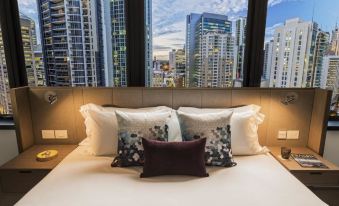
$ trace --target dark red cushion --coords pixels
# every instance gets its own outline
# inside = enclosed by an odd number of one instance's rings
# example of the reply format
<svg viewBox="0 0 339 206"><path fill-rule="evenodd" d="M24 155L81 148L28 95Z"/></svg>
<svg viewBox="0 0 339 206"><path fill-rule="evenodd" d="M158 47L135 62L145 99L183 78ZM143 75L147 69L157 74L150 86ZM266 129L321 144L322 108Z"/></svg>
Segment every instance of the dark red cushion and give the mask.
<svg viewBox="0 0 339 206"><path fill-rule="evenodd" d="M191 141L181 142L164 142L152 140L144 139L143 137L142 142L144 149L144 161L143 172L139 177L150 177L164 175L187 175L201 177L207 177L208 173L206 172L205 161L205 150L206 138Z"/></svg>

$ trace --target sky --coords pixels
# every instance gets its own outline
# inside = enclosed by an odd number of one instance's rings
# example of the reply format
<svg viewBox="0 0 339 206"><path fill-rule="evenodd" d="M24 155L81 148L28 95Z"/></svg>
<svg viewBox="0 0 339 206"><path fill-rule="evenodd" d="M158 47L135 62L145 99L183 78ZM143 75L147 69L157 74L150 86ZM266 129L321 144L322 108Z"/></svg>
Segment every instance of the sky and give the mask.
<svg viewBox="0 0 339 206"><path fill-rule="evenodd" d="M191 13L198 13L207 12L227 15L233 22L238 16L247 16L247 8L248 0L152 0L153 54L159 59L168 59L168 53L173 49L179 49L183 48L185 42L186 16ZM266 32L265 41L269 40L272 36L276 27L282 25L286 19L299 17L303 20L312 20L312 17L321 27L325 31L331 31L335 26L336 21L339 21L339 0L269 0L266 27ZM38 28L38 18L36 0L18 0L20 12L34 19ZM40 34L39 30L37 33Z"/></svg>

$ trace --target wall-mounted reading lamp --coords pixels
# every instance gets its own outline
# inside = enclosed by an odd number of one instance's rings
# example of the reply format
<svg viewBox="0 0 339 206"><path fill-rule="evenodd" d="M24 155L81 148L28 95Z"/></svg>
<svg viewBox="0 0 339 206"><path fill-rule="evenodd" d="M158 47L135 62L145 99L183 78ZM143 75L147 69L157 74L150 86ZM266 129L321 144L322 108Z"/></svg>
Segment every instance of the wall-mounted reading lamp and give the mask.
<svg viewBox="0 0 339 206"><path fill-rule="evenodd" d="M282 104L287 105L294 104L298 99L298 94L295 92L290 92L286 93L283 97L282 95L281 102Z"/></svg>
<svg viewBox="0 0 339 206"><path fill-rule="evenodd" d="M45 101L49 103L51 105L57 102L57 94L53 91L47 91L44 96Z"/></svg>

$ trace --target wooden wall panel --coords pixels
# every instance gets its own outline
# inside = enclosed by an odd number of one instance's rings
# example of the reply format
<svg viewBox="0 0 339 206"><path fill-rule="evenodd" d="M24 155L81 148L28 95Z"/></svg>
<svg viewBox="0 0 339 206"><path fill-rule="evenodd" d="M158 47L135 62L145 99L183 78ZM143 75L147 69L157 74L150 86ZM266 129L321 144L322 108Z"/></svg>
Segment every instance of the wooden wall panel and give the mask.
<svg viewBox="0 0 339 206"><path fill-rule="evenodd" d="M201 106L207 108L223 108L230 107L231 105L231 97L232 93L230 89L212 89L214 90L208 89L202 89L201 92Z"/></svg>
<svg viewBox="0 0 339 206"><path fill-rule="evenodd" d="M329 107L331 99L332 93L331 91L325 90L316 89L314 98L311 123L310 124L310 132L307 146L316 152L321 155L323 155L324 151L324 147L326 136L327 127L327 123L329 112Z"/></svg>
<svg viewBox="0 0 339 206"><path fill-rule="evenodd" d="M83 102L84 104L93 103L99 105L112 105L113 103L113 92L112 88L83 88Z"/></svg>
<svg viewBox="0 0 339 206"><path fill-rule="evenodd" d="M142 106L145 107L161 106L165 106L172 107L173 101L173 90L169 88L144 88L143 91L143 101Z"/></svg>
<svg viewBox="0 0 339 206"><path fill-rule="evenodd" d="M76 131L75 116L74 105L73 92L72 88L31 88L29 94L31 106L32 121L33 127L33 132L35 139L35 144L67 144L78 143L78 139L76 136ZM53 141L49 140L42 139L42 135L41 130L68 130L68 139L54 139ZM52 91L56 93L58 98L57 102L51 105L45 101L44 96L47 91Z"/></svg>
<svg viewBox="0 0 339 206"><path fill-rule="evenodd" d="M313 102L314 94L314 90L310 89L296 89L292 92L296 92L299 96L297 101L293 104L285 105L281 103L281 99L292 90L272 89L271 92L270 117L269 116L267 135L267 145L272 146L282 146L287 145L293 147L304 146L308 145L307 144L309 133L309 129L312 113ZM299 140L278 140L277 138L279 130L299 130Z"/></svg>
<svg viewBox="0 0 339 206"><path fill-rule="evenodd" d="M201 90L195 89L174 89L173 92L173 107L174 109L178 109L181 106L190 107L194 107L201 108L202 104Z"/></svg>
<svg viewBox="0 0 339 206"><path fill-rule="evenodd" d="M199 89L195 88L191 89L151 88L19 88L21 89L12 90L13 106L15 120L18 127L19 140L25 149L33 144L72 144L80 142L85 136L84 120L79 111L81 105L88 103L107 104L123 107L129 107L133 108L165 105L176 109L181 106L202 107L208 107L213 108L245 105L250 104L256 104L261 106L261 112L266 116L264 123L259 126L259 140L261 144L271 146L304 146L308 145L315 151L320 153L324 139L325 125L326 110L328 103L327 101L330 96L327 90L305 89L271 89L249 88L219 89ZM68 130L69 139L65 140L43 140L41 137L41 129L54 130ZM300 130L300 138L297 140L277 140L278 130ZM281 104L281 99L286 93L291 91L295 92L300 96L295 103L288 105ZM57 93L58 100L55 104L51 105L44 100L44 95L46 91L53 91ZM25 105L17 104L25 101Z"/></svg>
<svg viewBox="0 0 339 206"><path fill-rule="evenodd" d="M85 104L84 101L83 93L83 89L82 88L74 87L73 89L72 87L74 105L73 106L75 122L75 127L76 125L75 132L75 139L78 139L75 141L79 142L85 138L86 136L84 121L84 119L81 114L80 111L80 107ZM90 98L86 98L88 102L85 103L89 103L90 102Z"/></svg>
<svg viewBox="0 0 339 206"><path fill-rule="evenodd" d="M29 89L28 87L24 87L22 88L12 89L11 92L11 100L14 120L16 127L16 132L19 152L22 152L30 147L35 144L33 132L33 127L31 113L29 97L28 95Z"/></svg>
<svg viewBox="0 0 339 206"><path fill-rule="evenodd" d="M143 88L141 87L139 88L113 88L113 104L114 106L123 107L135 108L142 107L143 103L143 96L142 91L143 93Z"/></svg>

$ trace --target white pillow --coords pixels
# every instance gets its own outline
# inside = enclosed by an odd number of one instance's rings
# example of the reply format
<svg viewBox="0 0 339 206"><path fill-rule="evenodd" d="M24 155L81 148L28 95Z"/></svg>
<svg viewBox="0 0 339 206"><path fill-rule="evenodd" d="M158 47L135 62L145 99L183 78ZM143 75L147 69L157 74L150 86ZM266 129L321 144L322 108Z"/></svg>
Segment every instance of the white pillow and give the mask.
<svg viewBox="0 0 339 206"><path fill-rule="evenodd" d="M117 155L118 139L118 125L116 116L115 111L118 110L122 111L135 113L144 112L165 112L170 111L175 114L174 110L168 107L162 106L145 108L135 109L126 108L106 107L102 107L98 105L92 104L86 104L81 107L80 111L85 120L84 122L86 127L86 134L89 139L91 151L95 155ZM176 116L173 116L168 123L169 129L169 141L181 141L181 137L180 126Z"/></svg>
<svg viewBox="0 0 339 206"><path fill-rule="evenodd" d="M258 130L258 125L263 122L263 116L262 114L258 114L254 111L247 111L243 112L234 112L231 119L231 140L232 151L234 155L250 155L261 154L269 152L269 151L266 147L262 147L259 143ZM259 116L262 117L260 120Z"/></svg>
<svg viewBox="0 0 339 206"><path fill-rule="evenodd" d="M258 125L264 121L265 115L260 112L261 107L257 105L250 105L234 108L224 108L226 109L218 108L203 108L185 107L181 107L177 110L179 111L191 113L217 113L223 111L233 111L233 114L231 118L231 141L232 151L233 155L252 155L266 153L269 151L266 147L262 147L259 143L258 132Z"/></svg>

